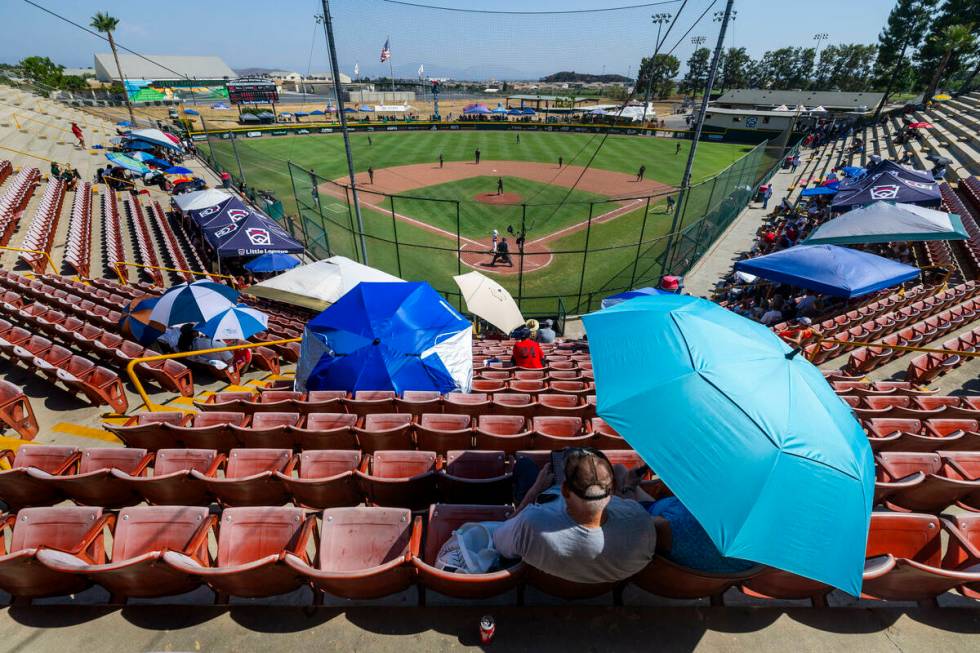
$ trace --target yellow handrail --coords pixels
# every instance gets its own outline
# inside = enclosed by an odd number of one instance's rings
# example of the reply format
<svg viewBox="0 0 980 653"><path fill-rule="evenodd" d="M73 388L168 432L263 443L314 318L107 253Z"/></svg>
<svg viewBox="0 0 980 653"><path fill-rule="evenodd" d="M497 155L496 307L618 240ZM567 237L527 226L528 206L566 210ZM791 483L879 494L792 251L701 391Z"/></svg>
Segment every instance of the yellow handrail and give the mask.
<svg viewBox="0 0 980 653"><path fill-rule="evenodd" d="M143 268L192 274L197 276L216 277L235 280L234 276L222 274L174 268L163 266L157 266L125 261L119 261L114 264L114 268L122 284L127 286L128 282L120 270L120 266L130 266L139 268Z"/></svg>
<svg viewBox="0 0 980 653"><path fill-rule="evenodd" d="M152 412L158 410L167 410L166 406L155 404L151 401L143 386L135 373L135 366L141 363L183 358L199 355L255 348L259 347L300 342L302 338L291 338L281 340L252 343L170 354L163 354L132 359L127 365L126 370L129 377L148 410Z"/></svg>
<svg viewBox="0 0 980 653"><path fill-rule="evenodd" d="M885 343L874 343L858 341L846 341L829 338L821 338L815 342L836 344L861 347L874 347L884 349L891 349L903 351L957 355L969 357L980 357L980 352L973 352L943 349L939 348L916 347L901 345L893 345Z"/></svg>
<svg viewBox="0 0 980 653"><path fill-rule="evenodd" d="M7 246L0 246L0 249L18 252L39 254L44 256L51 267L55 274L59 274L57 268L54 264L53 261L48 253L44 251Z"/></svg>

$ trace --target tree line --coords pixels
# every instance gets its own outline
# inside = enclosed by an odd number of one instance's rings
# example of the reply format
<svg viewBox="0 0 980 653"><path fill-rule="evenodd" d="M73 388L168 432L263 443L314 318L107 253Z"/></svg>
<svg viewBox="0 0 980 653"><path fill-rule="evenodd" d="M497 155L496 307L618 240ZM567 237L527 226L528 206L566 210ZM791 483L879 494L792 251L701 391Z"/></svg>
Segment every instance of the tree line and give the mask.
<svg viewBox="0 0 980 653"><path fill-rule="evenodd" d="M980 19L980 0L946 0L938 7L940 0L898 0L875 44L852 43L829 45L823 48L792 46L766 51L758 60L751 57L745 48L729 48L722 53L714 89L753 88L783 90L815 90L911 92L924 91L930 98L941 84L957 89L970 86L976 78L980 60L974 26ZM637 80L636 98L643 98L649 87L651 98L664 99L676 93L695 95L706 86L712 51L703 47L695 50L687 60L685 76L678 78L681 61L673 55L660 54L642 59Z"/></svg>

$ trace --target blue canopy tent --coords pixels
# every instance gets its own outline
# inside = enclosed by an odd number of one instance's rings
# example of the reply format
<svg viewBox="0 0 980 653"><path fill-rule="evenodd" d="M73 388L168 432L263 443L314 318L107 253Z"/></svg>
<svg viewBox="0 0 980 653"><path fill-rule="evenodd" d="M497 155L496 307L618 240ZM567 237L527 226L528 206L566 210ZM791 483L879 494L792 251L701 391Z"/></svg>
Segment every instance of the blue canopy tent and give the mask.
<svg viewBox="0 0 980 653"><path fill-rule="evenodd" d="M299 117L305 117L310 115L310 113L306 112L298 111L293 114L294 116Z"/></svg>
<svg viewBox="0 0 980 653"><path fill-rule="evenodd" d="M513 115L517 116L524 115L522 109L518 108L512 108L506 111L508 115Z"/></svg>
<svg viewBox="0 0 980 653"><path fill-rule="evenodd" d="M236 223L246 217L252 210L242 200L233 196L216 205L202 209L190 211L189 215L194 222L203 228L220 224Z"/></svg>
<svg viewBox="0 0 980 653"><path fill-rule="evenodd" d="M317 109L319 110L310 111L309 115L315 115L319 116L321 115L325 115L325 111Z"/></svg>
<svg viewBox="0 0 980 653"><path fill-rule="evenodd" d="M858 166L845 166L841 168L841 170L847 178L860 178L867 174L867 170L865 168Z"/></svg>
<svg viewBox="0 0 980 653"><path fill-rule="evenodd" d="M874 175L888 172L892 172L903 178L913 181L917 181L925 183L933 183L933 178L931 173L902 165L891 160L884 159L876 164L869 165L866 169L867 175Z"/></svg>
<svg viewBox="0 0 980 653"><path fill-rule="evenodd" d="M507 114L508 110L504 107L502 105L498 104L498 106L494 108L491 112L494 114Z"/></svg>
<svg viewBox="0 0 980 653"><path fill-rule="evenodd" d="M634 298L648 296L675 294L657 288L649 287L634 289L603 298L601 302L601 308L604 309L611 307Z"/></svg>
<svg viewBox="0 0 980 653"><path fill-rule="evenodd" d="M768 329L704 299L675 296L638 298L582 317L590 343L597 393L597 412L638 452L702 526L722 555L761 563L837 587L855 596L860 595L874 491L875 467L868 439L847 405L838 398L819 370ZM624 350L624 334L631 334Z"/></svg>
<svg viewBox="0 0 980 653"><path fill-rule="evenodd" d="M464 108L463 113L466 115L488 115L493 112L485 105L479 104L474 105L470 105Z"/></svg>
<svg viewBox="0 0 980 653"><path fill-rule="evenodd" d="M291 269L299 265L300 261L296 258L288 254L268 253L259 256L244 265L245 269L255 273L263 273L283 271Z"/></svg>
<svg viewBox="0 0 980 653"><path fill-rule="evenodd" d="M858 297L917 278L920 272L917 268L869 253L833 245L800 245L760 257L736 262L735 269L769 280L808 289L832 296L848 298Z"/></svg>
<svg viewBox="0 0 980 653"><path fill-rule="evenodd" d="M472 325L446 302L444 298L425 282L361 282L309 323L304 333L296 377L296 390L342 389L348 391L390 389L400 394L406 390L434 390L444 393L456 390L469 391L472 375Z"/></svg>
<svg viewBox="0 0 980 653"><path fill-rule="evenodd" d="M858 185L838 194L832 202L832 208L840 209L869 204L880 200L913 204L937 204L942 200L938 185L935 181L926 182L909 179L895 172L888 172L871 174L860 180Z"/></svg>
<svg viewBox="0 0 980 653"><path fill-rule="evenodd" d="M183 113L187 115L191 115L196 116L201 114L196 110L192 109L185 109L184 108Z"/></svg>
<svg viewBox="0 0 980 653"><path fill-rule="evenodd" d="M151 151L156 147L155 145L145 141L132 139L133 140L127 140L120 146L125 150L132 150Z"/></svg>
<svg viewBox="0 0 980 653"><path fill-rule="evenodd" d="M522 115L526 115L531 116L536 115L536 111L532 108L528 107L526 107L521 110Z"/></svg>

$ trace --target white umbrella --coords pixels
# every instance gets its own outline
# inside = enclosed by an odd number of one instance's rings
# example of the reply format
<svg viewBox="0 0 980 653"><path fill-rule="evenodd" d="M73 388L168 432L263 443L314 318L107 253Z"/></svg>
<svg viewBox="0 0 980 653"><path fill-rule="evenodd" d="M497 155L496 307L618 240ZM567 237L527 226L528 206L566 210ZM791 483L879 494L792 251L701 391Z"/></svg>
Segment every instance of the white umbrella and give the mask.
<svg viewBox="0 0 980 653"><path fill-rule="evenodd" d="M525 321L516 303L508 291L495 281L477 271L453 277L460 289L469 311L485 320L505 333L509 333L518 327L523 325Z"/></svg>
<svg viewBox="0 0 980 653"><path fill-rule="evenodd" d="M150 322L168 326L187 323L197 323L204 322L225 310L235 306L234 302L238 296L238 292L228 286L210 281L198 281L189 284L185 283L171 288L162 295L152 310L149 318Z"/></svg>
<svg viewBox="0 0 980 653"><path fill-rule="evenodd" d="M199 331L215 340L245 340L255 334L264 331L268 328L268 316L260 311L243 305L238 305L224 310L197 327Z"/></svg>
<svg viewBox="0 0 980 653"><path fill-rule="evenodd" d="M172 138L160 130L152 129L142 129L130 131L128 136L152 143L161 146L177 150L182 150L182 147Z"/></svg>
<svg viewBox="0 0 980 653"><path fill-rule="evenodd" d="M174 200L179 209L186 212L205 209L220 204L233 196L230 193L217 189L212 188L178 195Z"/></svg>
<svg viewBox="0 0 980 653"><path fill-rule="evenodd" d="M248 292L253 295L285 302L321 311L362 282L398 282L403 280L377 269L363 265L342 256L335 256L328 259L296 267L272 278L261 282L248 288Z"/></svg>

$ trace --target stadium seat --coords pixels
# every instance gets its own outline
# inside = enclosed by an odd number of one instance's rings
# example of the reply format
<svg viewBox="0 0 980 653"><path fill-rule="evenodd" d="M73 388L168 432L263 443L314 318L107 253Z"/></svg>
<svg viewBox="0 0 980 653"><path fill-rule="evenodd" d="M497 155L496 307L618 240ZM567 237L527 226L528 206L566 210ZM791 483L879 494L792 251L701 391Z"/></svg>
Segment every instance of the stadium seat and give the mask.
<svg viewBox="0 0 980 653"><path fill-rule="evenodd" d="M522 380L516 379L508 382L508 387L510 392L524 394L535 395L548 390L547 382L543 380Z"/></svg>
<svg viewBox="0 0 980 653"><path fill-rule="evenodd" d="M537 396L536 416L553 416L576 417L582 419L587 417L589 413L589 407L578 394L556 394L542 393Z"/></svg>
<svg viewBox="0 0 980 653"><path fill-rule="evenodd" d="M739 573L727 574L706 572L682 566L657 553L645 568L631 578L631 582L644 590L656 595L676 599L697 599L708 597L713 606L724 606L723 594L729 589L763 572L767 568L760 565Z"/></svg>
<svg viewBox="0 0 980 653"><path fill-rule="evenodd" d="M472 393L490 394L498 392L502 392L506 391L507 385L505 381L492 379L474 379L471 384L471 388L470 389Z"/></svg>
<svg viewBox="0 0 980 653"><path fill-rule="evenodd" d="M939 452L939 456L943 459L944 473L948 478L969 481L980 481L980 452L972 451L964 452ZM973 511L980 511L980 489L960 498L957 503L962 508Z"/></svg>
<svg viewBox="0 0 980 653"><path fill-rule="evenodd" d="M355 473L355 477L362 494L367 497L369 502L381 506L401 507L417 510L423 509L435 501L437 494L437 475L439 459L434 451L385 450L373 453Z"/></svg>
<svg viewBox="0 0 980 653"><path fill-rule="evenodd" d="M175 551L203 566L208 565L208 534L218 517L209 515L208 507L172 506L143 506L122 509L113 524L111 561L100 563L53 547L41 549L37 554L38 562L51 572L93 581L111 592L113 603L125 603L126 599L169 596L189 592L202 584L199 577L180 572L161 562L165 551Z"/></svg>
<svg viewBox="0 0 980 653"><path fill-rule="evenodd" d="M579 381L565 381L558 380L549 382L549 390L553 392L576 395L581 397L594 392L594 389L591 384Z"/></svg>
<svg viewBox="0 0 980 653"><path fill-rule="evenodd" d="M285 475L290 475L296 461L290 449L232 449L225 460L224 455L218 460L225 465L224 477L209 477L196 470L191 471L192 476L203 481L208 490L223 504L231 506L260 506L281 505L287 501L288 497L279 477L275 472L281 472Z"/></svg>
<svg viewBox="0 0 980 653"><path fill-rule="evenodd" d="M128 401L121 381L117 374L95 364L80 356L73 356L65 364L56 371L56 378L64 384L69 391L75 394L81 393L94 405L108 404L116 414L125 414L128 409Z"/></svg>
<svg viewBox="0 0 980 653"><path fill-rule="evenodd" d="M482 574L465 574L439 569L435 566L439 551L455 530L465 523L487 521L504 521L513 514L513 506L461 505L435 504L429 508L421 556L412 556L412 564L417 570L422 588L448 596L465 599L484 599L499 595L516 587L523 581L526 568L524 562L516 561L500 570ZM424 603L424 593L420 593L420 600Z"/></svg>
<svg viewBox="0 0 980 653"><path fill-rule="evenodd" d="M395 399L396 395L394 391L357 391L352 398L345 398L342 400L348 412L359 415L380 414L385 414L394 413L396 409Z"/></svg>
<svg viewBox="0 0 980 653"><path fill-rule="evenodd" d="M180 412L144 412L130 417L121 425L116 425L104 422L103 427L117 436L126 446L141 448L152 451L177 447L178 441L174 431L163 426L168 424L182 426L186 425L192 420L192 415Z"/></svg>
<svg viewBox="0 0 980 653"><path fill-rule="evenodd" d="M949 537L946 555L943 559L942 566L947 569L966 570L975 570L980 563L980 515L951 515L945 524ZM974 599L980 599L980 582L963 583L957 590L966 597Z"/></svg>
<svg viewBox="0 0 980 653"><path fill-rule="evenodd" d="M493 394L490 408L488 413L495 415L515 415L527 418L533 417L536 413L537 407L532 395L524 393L501 392Z"/></svg>
<svg viewBox="0 0 980 653"><path fill-rule="evenodd" d="M477 419L477 424L475 432L475 440L476 448L481 450L502 451L509 455L519 450L531 448L532 434L528 426L528 420L518 415L480 415Z"/></svg>
<svg viewBox="0 0 980 653"><path fill-rule="evenodd" d="M473 418L465 414L434 414L426 413L421 415L419 422L415 428L417 445L420 450L429 451L434 451L441 455L452 449L468 449L472 447L473 430L472 426Z"/></svg>
<svg viewBox="0 0 980 653"><path fill-rule="evenodd" d="M48 548L67 552L91 564L103 564L105 560L103 528L115 519L115 515L104 515L101 507L61 507L24 508L17 513L4 516L4 526L12 530L9 545L0 557L0 588L16 599L29 599L77 593L92 585L88 577L51 570L37 561L38 550Z"/></svg>
<svg viewBox="0 0 980 653"><path fill-rule="evenodd" d="M177 425L169 424L164 427L173 432L178 440L188 448L203 449L214 449L220 452L226 452L238 446L238 440L231 429L231 425L243 425L247 418L243 412L209 411L195 414L191 423L186 425Z"/></svg>
<svg viewBox="0 0 980 653"><path fill-rule="evenodd" d="M241 507L225 509L221 516L217 537L218 544L217 557L213 566L201 565L199 561L182 553L167 550L163 557L165 564L178 572L193 578L197 577L208 583L218 594L218 602L225 602L229 596L262 597L282 594L296 589L306 582L303 576L284 563L289 553L308 563L307 545L315 526L315 516L305 514L304 509L289 507Z"/></svg>
<svg viewBox="0 0 980 653"><path fill-rule="evenodd" d="M305 394L301 392L273 389L275 390L262 390L256 399L250 402L251 413L262 412L295 413L299 413L298 404L305 399Z"/></svg>
<svg viewBox="0 0 980 653"><path fill-rule="evenodd" d="M604 450L631 449L630 444L604 420L598 417L592 417L591 422L595 438L595 447Z"/></svg>
<svg viewBox="0 0 980 653"><path fill-rule="evenodd" d="M925 426L926 435L942 439L949 444L943 444L939 448L945 450L968 451L980 451L980 422L975 419L948 418L926 420Z"/></svg>
<svg viewBox="0 0 980 653"><path fill-rule="evenodd" d="M54 487L77 504L110 508L114 508L132 505L139 499L128 485L113 475L111 471L115 469L133 476L144 475L152 459L145 449L111 447L82 449L76 473L70 474L52 475L36 468L29 468L27 473L37 480Z"/></svg>
<svg viewBox="0 0 980 653"><path fill-rule="evenodd" d="M343 401L347 396L346 391L326 390L321 390L317 391L308 391L305 402L297 402L299 412L303 413L326 412L333 412L337 413L346 411Z"/></svg>
<svg viewBox="0 0 980 653"><path fill-rule="evenodd" d="M445 413L458 414L472 416L486 414L490 409L491 402L490 395L479 391L475 391L472 393L449 393L443 396L443 409Z"/></svg>
<svg viewBox="0 0 980 653"><path fill-rule="evenodd" d="M980 490L980 481L971 481L947 476L945 460L935 453L913 453L892 451L880 453L876 461L880 473L885 474L886 479L895 481L921 475L921 482L890 492L886 499L886 504L890 509L907 512L937 513L964 497Z"/></svg>
<svg viewBox="0 0 980 653"><path fill-rule="evenodd" d="M545 369L535 370L530 370L518 369L513 372L512 378L516 380L528 380L535 381L546 380L548 377L548 373ZM508 372L500 372L500 374L511 374ZM501 380L508 378L506 377L502 377Z"/></svg>
<svg viewBox="0 0 980 653"><path fill-rule="evenodd" d="M296 504L318 509L357 505L362 501L362 495L354 479L354 471L358 469L361 459L361 452L356 450L323 450L308 450L300 454L297 468L298 476L294 477L280 472L275 473Z"/></svg>
<svg viewBox="0 0 980 653"><path fill-rule="evenodd" d="M287 447L292 448L293 444L292 432L288 428L298 426L302 419L300 413L262 412L257 412L252 415L250 422L247 426L238 426L232 423L229 427L242 446L248 448L276 448Z"/></svg>
<svg viewBox="0 0 980 653"><path fill-rule="evenodd" d="M401 397L396 397L396 404L397 412L402 413L408 413L416 416L426 413L441 413L442 395L437 391L417 391L405 390Z"/></svg>
<svg viewBox="0 0 980 653"><path fill-rule="evenodd" d="M369 413L364 416L363 426L354 426L359 448L366 453L372 453L382 450L408 450L413 448L412 437L412 415L403 413Z"/></svg>
<svg viewBox="0 0 980 653"><path fill-rule="evenodd" d="M586 583L574 582L551 575L530 565L526 565L526 579L528 584L552 596L567 600L594 598L613 591L613 600L616 605L621 604L621 593L627 581L616 582Z"/></svg>
<svg viewBox="0 0 980 653"><path fill-rule="evenodd" d="M345 413L331 413L309 412L306 417L306 421L304 427L292 426L286 427L293 441L301 450L330 449L357 449L354 427L361 418L357 415ZM335 407L342 407L338 403Z"/></svg>
<svg viewBox="0 0 980 653"><path fill-rule="evenodd" d="M294 571L311 580L316 588L332 595L350 599L374 599L402 591L414 584L415 572L409 561L418 555L422 536L422 518L414 518L408 509L373 507L343 507L324 510L322 518L321 534L315 566L311 566L306 559L290 554L285 555L285 562Z"/></svg>
<svg viewBox="0 0 980 653"><path fill-rule="evenodd" d="M507 471L507 459L504 451L468 450L449 450L446 455L446 463L438 479L439 494L443 502L455 504L482 504L497 505L509 503L513 500L513 487L512 474Z"/></svg>
<svg viewBox="0 0 980 653"><path fill-rule="evenodd" d="M8 449L0 452L0 459L6 460L11 469L0 470L0 498L12 511L23 507L52 505L62 500L65 496L45 479L37 479L28 474L28 468L35 468L56 476L63 474L78 462L80 456L77 448L68 446L46 445L36 445L32 444L19 447L16 452Z"/></svg>
<svg viewBox="0 0 980 653"><path fill-rule="evenodd" d="M38 425L29 400L21 388L7 381L0 380L0 421L15 431L25 440L33 440L38 432Z"/></svg>
<svg viewBox="0 0 980 653"><path fill-rule="evenodd" d="M222 459L214 449L181 449L162 449L156 452L153 461L153 476L140 475L135 476L116 469L112 469L113 476L120 480L147 503L158 505L205 505L211 501L207 487L201 478L193 475L192 470L199 472L203 477L214 478Z"/></svg>
<svg viewBox="0 0 980 653"><path fill-rule="evenodd" d="M534 448L544 450L556 450L571 446L589 446L593 444L594 438L593 434L584 430L584 423L582 419L577 417L534 417L532 423Z"/></svg>
<svg viewBox="0 0 980 653"><path fill-rule="evenodd" d="M194 400L194 405L198 410L203 411L240 412L246 414L250 414L249 408L253 405L252 400L256 397L255 393L243 391L227 391L215 393L209 396L203 401Z"/></svg>

